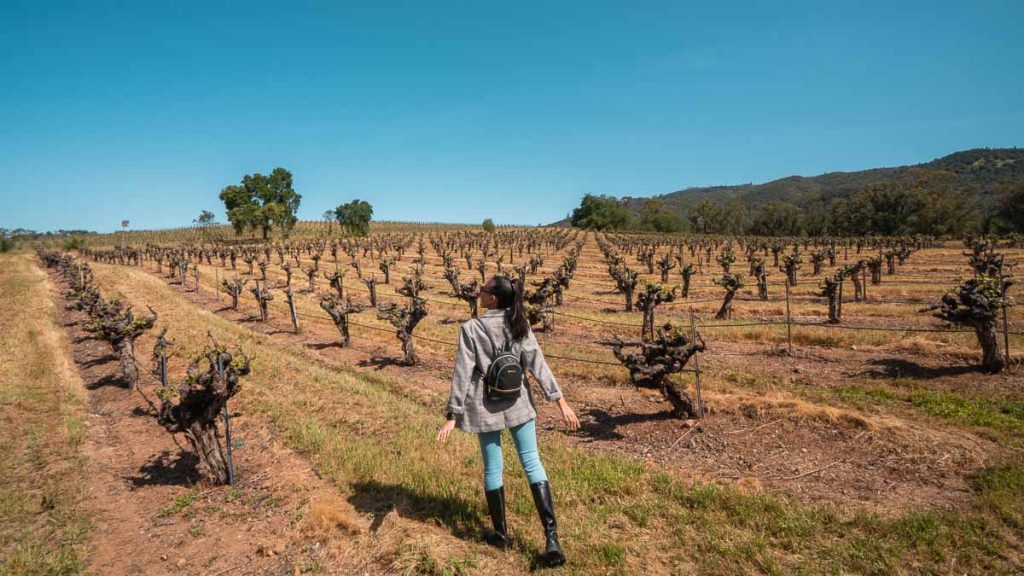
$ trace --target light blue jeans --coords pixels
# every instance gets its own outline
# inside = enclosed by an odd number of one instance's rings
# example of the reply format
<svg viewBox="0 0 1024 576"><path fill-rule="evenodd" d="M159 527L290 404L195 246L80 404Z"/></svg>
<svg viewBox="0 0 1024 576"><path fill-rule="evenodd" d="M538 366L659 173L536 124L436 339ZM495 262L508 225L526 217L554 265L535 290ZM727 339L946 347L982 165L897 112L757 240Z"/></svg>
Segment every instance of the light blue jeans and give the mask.
<svg viewBox="0 0 1024 576"><path fill-rule="evenodd" d="M536 437L535 418L509 429L512 435L521 462L530 484L547 481L547 477L539 456ZM496 490L503 486L503 459L501 447L501 431L492 431L478 434L483 459L484 473L484 483L486 491Z"/></svg>

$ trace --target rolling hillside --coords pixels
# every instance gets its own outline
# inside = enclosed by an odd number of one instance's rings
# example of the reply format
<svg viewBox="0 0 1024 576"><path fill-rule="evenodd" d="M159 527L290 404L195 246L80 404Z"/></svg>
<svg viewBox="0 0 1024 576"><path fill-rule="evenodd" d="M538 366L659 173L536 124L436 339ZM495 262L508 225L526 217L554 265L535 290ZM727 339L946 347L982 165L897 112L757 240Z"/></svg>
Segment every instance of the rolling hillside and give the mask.
<svg viewBox="0 0 1024 576"><path fill-rule="evenodd" d="M738 185L688 188L654 197L684 215L691 206L704 199L726 202L737 200L752 207L772 201L782 201L802 206L815 201L849 197L867 185L901 179L913 170L939 170L953 173L956 187L980 195L983 202L987 201L1000 183L1008 181L1024 181L1024 148L993 149L983 148L957 152L926 163L907 166L880 168L851 172L834 172L813 176L790 176L760 184L744 184ZM635 197L628 200L628 208L638 213L647 198ZM567 218L554 225L568 225Z"/></svg>

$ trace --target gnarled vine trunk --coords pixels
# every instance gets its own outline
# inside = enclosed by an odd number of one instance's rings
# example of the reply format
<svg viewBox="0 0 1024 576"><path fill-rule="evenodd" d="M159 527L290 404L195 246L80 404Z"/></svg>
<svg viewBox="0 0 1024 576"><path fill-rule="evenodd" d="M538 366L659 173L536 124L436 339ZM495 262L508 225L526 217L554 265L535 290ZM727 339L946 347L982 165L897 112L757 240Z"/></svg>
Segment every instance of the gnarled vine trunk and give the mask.
<svg viewBox="0 0 1024 576"><path fill-rule="evenodd" d="M166 387L160 394L161 402L158 420L169 432L182 432L198 459L197 470L202 477L214 484L223 484L229 482L229 470L224 448L218 436L218 422L224 412L228 400L240 390L240 378L250 373L250 361L243 353L239 362L231 353L215 344L194 358L188 369L188 376L177 389L178 404L171 401L174 396Z"/></svg>

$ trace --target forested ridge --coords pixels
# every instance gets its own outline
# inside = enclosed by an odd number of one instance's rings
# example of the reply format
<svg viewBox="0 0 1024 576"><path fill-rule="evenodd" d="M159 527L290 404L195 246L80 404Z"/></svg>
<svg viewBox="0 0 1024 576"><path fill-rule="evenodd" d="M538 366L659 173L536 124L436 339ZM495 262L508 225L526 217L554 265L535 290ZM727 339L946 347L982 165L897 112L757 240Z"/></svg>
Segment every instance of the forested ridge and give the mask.
<svg viewBox="0 0 1024 576"><path fill-rule="evenodd" d="M893 234L910 233L959 234L977 232L1000 233L1024 231L1020 207L1024 202L1024 148L981 148L957 152L922 164L847 172L835 172L812 176L790 176L765 183L689 188L650 198L623 196L615 200L628 216L627 220L614 216L611 226L602 226L602 221L579 220L579 211L556 224L582 226L718 233L793 234Z"/></svg>

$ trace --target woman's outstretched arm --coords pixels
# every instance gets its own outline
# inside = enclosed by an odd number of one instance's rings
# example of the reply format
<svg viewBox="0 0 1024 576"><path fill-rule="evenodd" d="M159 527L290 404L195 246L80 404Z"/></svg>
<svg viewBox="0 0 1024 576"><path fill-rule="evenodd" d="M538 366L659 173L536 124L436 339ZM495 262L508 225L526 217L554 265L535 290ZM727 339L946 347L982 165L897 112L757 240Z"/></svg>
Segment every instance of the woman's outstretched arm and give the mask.
<svg viewBox="0 0 1024 576"><path fill-rule="evenodd" d="M527 336L523 341L522 360L524 368L530 372L538 383L547 401L555 401L562 398L562 392L552 372L547 364L538 342L531 329Z"/></svg>
<svg viewBox="0 0 1024 576"><path fill-rule="evenodd" d="M455 360L455 364L446 412L450 416L439 431L437 437L439 443L444 444L455 425L455 416L463 414L465 407L465 401L472 383L472 377L475 366L475 351L473 342L468 335L468 323L462 326Z"/></svg>
<svg viewBox="0 0 1024 576"><path fill-rule="evenodd" d="M563 396L562 392L544 357L543 353L531 329L524 341L522 359L524 367L532 374L539 385L547 401L556 401L563 420L571 430L579 429L579 422L575 413Z"/></svg>

